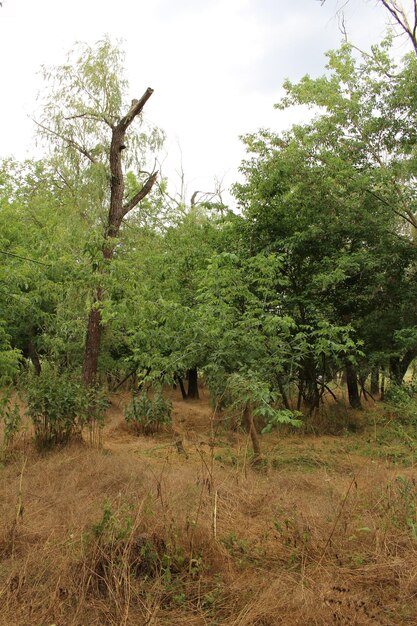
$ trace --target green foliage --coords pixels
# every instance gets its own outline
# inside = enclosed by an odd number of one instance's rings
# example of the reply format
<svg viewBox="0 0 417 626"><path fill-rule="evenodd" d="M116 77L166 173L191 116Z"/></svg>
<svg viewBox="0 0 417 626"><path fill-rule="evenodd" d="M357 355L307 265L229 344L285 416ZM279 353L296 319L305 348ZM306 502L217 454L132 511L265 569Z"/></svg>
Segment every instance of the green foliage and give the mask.
<svg viewBox="0 0 417 626"><path fill-rule="evenodd" d="M10 337L6 332L4 328L4 322L0 321L0 387L11 382L18 369L18 364L20 356L20 351L11 347L10 342Z"/></svg>
<svg viewBox="0 0 417 626"><path fill-rule="evenodd" d="M307 105L315 109L315 118L278 136L265 130L244 138L249 155L241 167L246 181L235 186L235 193L247 223L246 234L251 242L251 254L274 253L283 259L281 272L287 280L276 287L281 314L291 318L304 343L304 354L295 364L300 390L306 401L318 396L317 377L330 379L345 363L387 363L394 356L400 359L411 350L416 351L415 329L417 320L415 312L417 248L411 245L410 224L415 224L415 203L414 192L416 135L411 120L417 119L417 100L410 92L410 75L415 73L416 57L407 57L398 65L391 59L389 40L373 49L370 55L359 55L349 44L330 54L327 75L317 79L306 76L297 84L285 83L286 95L279 106Z"/></svg>
<svg viewBox="0 0 417 626"><path fill-rule="evenodd" d="M12 446L15 437L19 432L21 424L21 417L19 408L16 401L12 402L10 389L5 389L0 395L0 421L3 421L4 426L3 437L3 443L6 450L11 444Z"/></svg>
<svg viewBox="0 0 417 626"><path fill-rule="evenodd" d="M125 410L125 420L133 429L137 434L150 435L160 431L161 426L166 425L171 423L171 419L172 403L163 397L162 389L158 388L151 399L147 390L142 391L139 396L134 396L130 405Z"/></svg>
<svg viewBox="0 0 417 626"><path fill-rule="evenodd" d="M417 386L415 381L401 385L398 385L392 382L391 383L385 395L385 400L387 404L395 413L395 415L406 423L410 424L417 425Z"/></svg>
<svg viewBox="0 0 417 626"><path fill-rule="evenodd" d="M275 407L279 397L278 393L271 392L268 385L256 379L250 371L245 375L236 372L230 376L227 382L227 386L231 396L232 402L232 406L242 411L246 406L250 406L254 416L260 417L267 424L262 431L262 433L268 433L272 431L273 427L282 424L292 425L296 427L301 426L303 422L297 418L302 416L301 412L274 408Z"/></svg>
<svg viewBox="0 0 417 626"><path fill-rule="evenodd" d="M32 420L35 434L35 442L40 449L68 443L71 439L80 435L83 425L88 400L84 388L73 373L60 370L52 364L45 363L39 376L30 370L23 378L21 384L22 392L28 407L27 411Z"/></svg>
<svg viewBox="0 0 417 626"><path fill-rule="evenodd" d="M119 508L115 514L107 497L103 505L103 512L101 520L97 523L92 525L92 529L93 535L96 539L106 543L117 541L128 538L132 531L132 508L131 506Z"/></svg>

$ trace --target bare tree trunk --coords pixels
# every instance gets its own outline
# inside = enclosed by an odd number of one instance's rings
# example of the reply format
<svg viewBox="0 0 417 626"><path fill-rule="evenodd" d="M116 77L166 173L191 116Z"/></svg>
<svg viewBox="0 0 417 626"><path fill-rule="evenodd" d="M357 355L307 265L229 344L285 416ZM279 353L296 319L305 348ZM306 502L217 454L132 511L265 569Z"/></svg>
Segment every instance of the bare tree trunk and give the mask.
<svg viewBox="0 0 417 626"><path fill-rule="evenodd" d="M370 385L371 393L375 398L379 393L379 380L380 368L377 366L372 368L371 375L371 380Z"/></svg>
<svg viewBox="0 0 417 626"><path fill-rule="evenodd" d="M282 380L280 376L278 376L277 379L278 386L284 405L287 410L292 410L290 404L289 400L284 387Z"/></svg>
<svg viewBox="0 0 417 626"><path fill-rule="evenodd" d="M128 202L124 203L125 184L122 163L122 152L125 148L124 141L126 132L133 121L142 111L147 101L151 97L153 90L148 88L140 100L134 100L128 112L112 129L112 137L110 149L110 205L105 234L105 242L103 246L103 253L104 267L102 272L106 272L108 264L113 256L113 246L111 240L118 236L122 220L151 190L157 176L157 172L153 172L143 186ZM86 337L83 365L83 383L89 386L96 384L99 357L103 330L102 321L101 305L103 300L103 289L99 286L95 291L92 308L89 314Z"/></svg>
<svg viewBox="0 0 417 626"><path fill-rule="evenodd" d="M38 352L37 351L35 344L32 338L30 338L28 342L27 350L29 358L30 358L34 367L35 373L38 377L41 373L41 364Z"/></svg>
<svg viewBox="0 0 417 626"><path fill-rule="evenodd" d="M382 370L381 382L380 393L380 397L381 401L384 401L385 395L385 386L386 378L385 369Z"/></svg>
<svg viewBox="0 0 417 626"><path fill-rule="evenodd" d="M362 408L361 405L358 387L357 375L356 371L354 367L350 362L346 366L346 375L348 391L349 401L351 407L358 409Z"/></svg>
<svg viewBox="0 0 417 626"><path fill-rule="evenodd" d="M187 393L185 389L182 377L178 374L177 373L174 377L175 381L178 382L181 392L182 398L184 401L187 397Z"/></svg>
<svg viewBox="0 0 417 626"><path fill-rule="evenodd" d="M199 399L198 382L198 375L197 368L192 368L188 370L188 385L187 398L192 399Z"/></svg>
<svg viewBox="0 0 417 626"><path fill-rule="evenodd" d="M248 404L246 404L243 413L243 419L247 430L250 436L252 444L254 456L252 461L256 464L261 458L261 449L258 436L254 422L253 417Z"/></svg>

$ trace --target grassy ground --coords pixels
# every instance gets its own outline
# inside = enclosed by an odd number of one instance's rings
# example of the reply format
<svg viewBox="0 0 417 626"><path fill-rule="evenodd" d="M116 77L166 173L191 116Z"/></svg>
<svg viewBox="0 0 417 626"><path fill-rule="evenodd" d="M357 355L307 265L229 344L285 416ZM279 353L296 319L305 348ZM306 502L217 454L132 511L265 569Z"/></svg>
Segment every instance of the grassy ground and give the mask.
<svg viewBox="0 0 417 626"><path fill-rule="evenodd" d="M123 406L129 397L122 394L114 396L107 416L102 449L92 449L85 442L43 455L34 451L29 432L21 434L0 471L0 625L9 626L202 625L256 626L291 625L417 625L417 530L416 439L412 430L400 424L394 415L378 404L361 413L347 412L345 408L331 407L308 425L309 434L282 432L262 437L264 463L254 470L247 436L224 429L220 420L214 421L207 399L186 403L174 394L174 428L153 438L133 437L123 422ZM339 423L338 435L317 435Z"/></svg>

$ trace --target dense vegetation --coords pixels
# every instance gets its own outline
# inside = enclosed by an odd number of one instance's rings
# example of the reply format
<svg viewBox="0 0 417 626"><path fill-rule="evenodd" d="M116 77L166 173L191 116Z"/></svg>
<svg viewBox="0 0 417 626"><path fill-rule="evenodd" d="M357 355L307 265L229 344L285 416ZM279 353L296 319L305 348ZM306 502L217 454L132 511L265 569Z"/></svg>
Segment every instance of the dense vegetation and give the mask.
<svg viewBox="0 0 417 626"><path fill-rule="evenodd" d="M198 515L216 518L218 492L213 463L246 467L247 451L215 456L214 420L220 417L223 430L245 431L252 444L251 463L260 470L285 464L285 457L263 457L260 436L281 428L286 434L316 432L323 407L332 406L321 432L345 432L358 426L357 413L367 402L388 399L398 421L394 435L416 455L415 437L408 429L417 423L413 362L417 356L417 132L416 55L414 51L397 60L391 36L363 54L347 43L329 54L325 75L316 79L306 76L294 85L288 81L278 110L305 104L312 110L306 121L279 135L264 129L244 137L248 158L241 164L242 179L233 187L234 206L224 206L220 195L200 198L195 193L189 206L167 193L169 185L151 166L163 142L163 131L146 125L141 114L153 90L129 104L127 84L123 77L123 53L106 38L92 47L80 44L69 56L67 65L45 71L43 116L36 122L46 155L40 160L17 162L9 158L0 164L0 418L3 423L2 464L13 462L13 444L22 427L22 402L31 421L31 431L38 450L58 447L64 460L70 453L61 446L84 439L100 444L110 395L121 388L133 392L132 403L125 407L126 427L137 436L157 436L172 423L171 387L179 388L183 401L197 400L204 389L214 413L205 422L210 434L210 467L200 451L203 490L187 511L187 532L181 537L167 518L179 503L170 503L158 478L155 506L134 511L123 503L116 512L106 500L101 518L83 535L77 561L85 594L106 591L117 606L115 621L90 623L131 623L121 617L132 592L149 607L149 598L130 588L132 573L158 585L163 611L171 603L179 612L196 580L208 586L198 596L198 611L214 623L232 623L233 609L224 609L224 590L203 577L223 560L274 568L271 534L245 541L232 528L202 561L211 535L217 541L217 526L198 527ZM361 507L345 519L346 537L336 531L358 471L356 466L333 526L324 528L322 540L300 517L274 513L274 531L286 547L279 560L300 570L310 562L319 567L328 552L351 567L345 544L349 533L355 538L375 532ZM382 490L369 495L376 518L386 525L386 536L395 537L394 528L406 530L404 542L415 541L415 486L410 478L392 479L396 516L382 509ZM22 515L21 488L26 456L21 471L15 518L0 548L0 554L13 560L18 546L15 530ZM87 465L87 454L106 472L110 461L80 446L79 458ZM301 611L298 623L331 623L325 610L317 622ZM390 558L390 549L379 545L368 559ZM147 500L146 492L129 484L129 497ZM179 433L173 432L177 452L188 457ZM233 502L233 479L223 475L229 499ZM243 618L235 624L275 624ZM192 506L198 506L195 519L188 519ZM128 471L122 466L119 473L128 482ZM142 464L142 475L156 476ZM343 406L345 385L350 409ZM226 621L215 622L217 608ZM320 469L334 466L321 458ZM238 524L237 507L229 514ZM56 593L67 593L63 582ZM332 538L343 547L333 549Z"/></svg>
<svg viewBox="0 0 417 626"><path fill-rule="evenodd" d="M78 376L78 394L89 394L84 420L94 419L94 391L105 385L111 389L133 375L138 382L179 383L185 396L196 397L198 375L208 384L214 404L240 394L243 413L262 406L274 424L317 409L339 372L345 371L351 406L360 407L360 391L376 395L385 376L399 386L417 353L415 177L417 105L413 88L417 57L412 53L395 63L389 37L367 55L357 53L348 43L329 55L326 75L285 84L286 95L277 108L303 104L313 108L313 119L280 135L263 130L243 138L249 153L241 168L244 179L233 187L237 206L232 209L216 201L200 202L195 194L190 208L166 195L166 183L147 167L163 140L162 132L141 123L141 114L152 91L126 105L127 84L122 77L122 53L107 40L73 51L67 65L45 71L44 110L37 127L49 150L43 161L19 163L7 159L1 165L1 376L10 380L30 360L34 371L25 377L25 387L36 385L53 372L74 397L73 386ZM189 390L184 389L183 377L188 376Z"/></svg>

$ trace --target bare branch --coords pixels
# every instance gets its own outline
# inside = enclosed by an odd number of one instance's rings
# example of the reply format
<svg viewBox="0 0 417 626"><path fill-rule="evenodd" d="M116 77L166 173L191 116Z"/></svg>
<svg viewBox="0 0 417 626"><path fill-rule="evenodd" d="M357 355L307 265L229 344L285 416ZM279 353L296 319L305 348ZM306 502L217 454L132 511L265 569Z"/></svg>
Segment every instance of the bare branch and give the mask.
<svg viewBox="0 0 417 626"><path fill-rule="evenodd" d="M159 172L155 171L150 175L148 179L143 186L131 199L128 203L123 206L123 217L133 209L151 190L155 182Z"/></svg>
<svg viewBox="0 0 417 626"><path fill-rule="evenodd" d="M139 115L142 111L145 105L148 100L152 95L154 90L151 88L147 88L147 89L140 99L141 100L133 100L132 105L128 112L119 122L116 127L120 132L124 133L133 121L135 117Z"/></svg>
<svg viewBox="0 0 417 626"><path fill-rule="evenodd" d="M80 114L64 117L65 120L68 121L76 119L84 119L92 121L104 122L111 128L113 128L113 126L109 120L103 115L95 115L94 113L88 112L90 113L85 112Z"/></svg>

